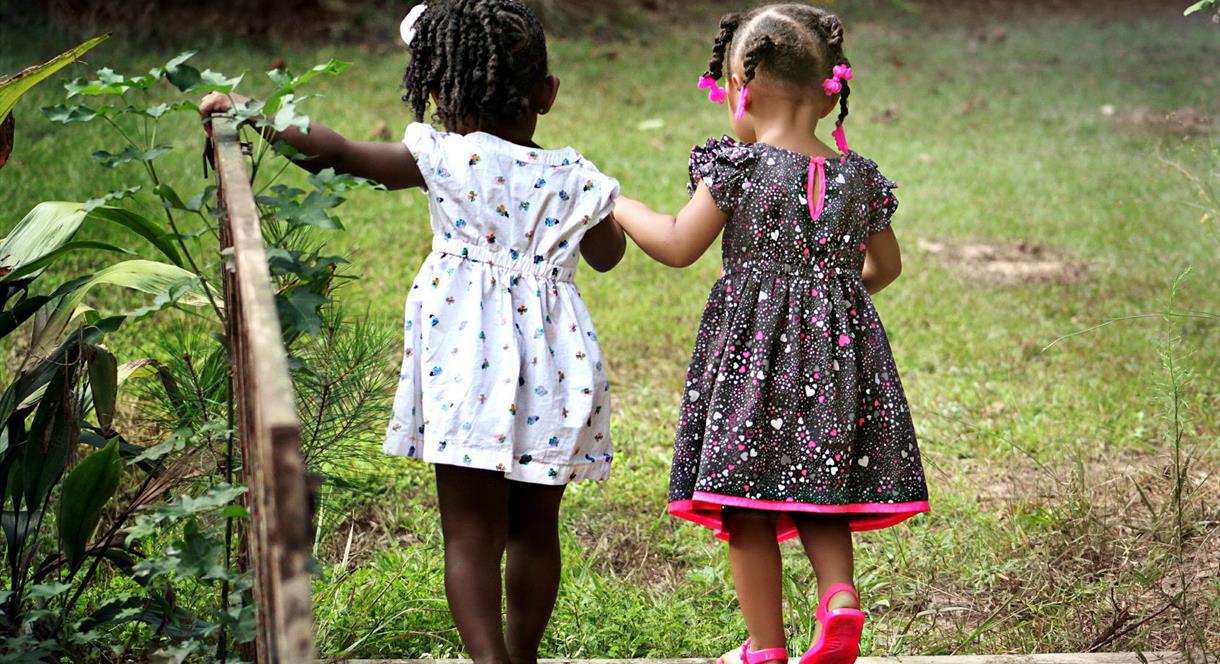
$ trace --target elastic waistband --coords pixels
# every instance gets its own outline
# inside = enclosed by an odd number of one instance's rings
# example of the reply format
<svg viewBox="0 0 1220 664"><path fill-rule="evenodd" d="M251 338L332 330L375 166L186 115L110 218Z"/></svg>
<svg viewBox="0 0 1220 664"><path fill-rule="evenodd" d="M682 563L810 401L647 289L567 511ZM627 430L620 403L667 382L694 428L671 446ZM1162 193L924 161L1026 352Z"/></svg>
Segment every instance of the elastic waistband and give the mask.
<svg viewBox="0 0 1220 664"><path fill-rule="evenodd" d="M752 258L730 263L725 266L725 273L729 274L745 272L751 272L767 274L780 274L808 279L827 280L832 278L855 275L859 276L859 272L847 268L835 267L823 267L815 265L795 265L768 259L758 259Z"/></svg>
<svg viewBox="0 0 1220 664"><path fill-rule="evenodd" d="M443 255L452 255L467 260L485 264L508 271L531 275L550 280L566 282L572 282L576 273L574 268L546 261L541 255L530 256L520 255L514 256L512 250L494 246L477 246L458 241L436 237L433 241L433 252Z"/></svg>

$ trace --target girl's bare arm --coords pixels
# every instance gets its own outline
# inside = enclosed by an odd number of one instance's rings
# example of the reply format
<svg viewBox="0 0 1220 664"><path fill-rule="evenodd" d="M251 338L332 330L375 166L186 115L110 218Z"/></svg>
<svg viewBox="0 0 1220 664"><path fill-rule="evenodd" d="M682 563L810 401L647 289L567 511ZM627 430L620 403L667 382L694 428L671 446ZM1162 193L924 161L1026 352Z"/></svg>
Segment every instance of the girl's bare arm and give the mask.
<svg viewBox="0 0 1220 664"><path fill-rule="evenodd" d="M582 240L580 247L582 256L591 267L600 272L608 272L618 265L624 256L626 244L625 236L622 228L612 216L606 219L588 231Z"/></svg>
<svg viewBox="0 0 1220 664"><path fill-rule="evenodd" d="M711 245L727 223L727 216L716 207L710 192L702 182L690 202L674 217L655 212L642 203L628 198L620 198L615 207L614 218L643 251L660 263L674 267L687 267L699 259Z"/></svg>
<svg viewBox="0 0 1220 664"><path fill-rule="evenodd" d="M294 127L279 133L267 128L266 139L284 141L306 157L295 162L305 169L315 173L331 167L337 172L361 177L381 184L392 190L424 186L423 176L414 158L403 143L353 142L317 122L311 124L309 133L303 133ZM233 104L245 101L243 96L211 93L200 102L200 112L205 118L228 111Z"/></svg>
<svg viewBox="0 0 1220 664"><path fill-rule="evenodd" d="M887 228L870 236L867 241L867 250L862 275L863 281L870 294L878 293L896 280L900 275L902 271L901 251L895 235L892 228Z"/></svg>

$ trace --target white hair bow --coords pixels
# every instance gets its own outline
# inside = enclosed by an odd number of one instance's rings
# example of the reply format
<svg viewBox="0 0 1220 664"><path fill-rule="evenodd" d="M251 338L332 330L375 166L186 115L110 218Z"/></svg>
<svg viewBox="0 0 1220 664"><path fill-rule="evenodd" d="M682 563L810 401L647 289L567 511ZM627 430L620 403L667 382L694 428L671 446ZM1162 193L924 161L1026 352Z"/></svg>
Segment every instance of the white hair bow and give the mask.
<svg viewBox="0 0 1220 664"><path fill-rule="evenodd" d="M422 3L413 7L400 25L400 31L401 37L405 43L409 46L413 40L416 34L416 25L419 20L427 9L427 5Z"/></svg>

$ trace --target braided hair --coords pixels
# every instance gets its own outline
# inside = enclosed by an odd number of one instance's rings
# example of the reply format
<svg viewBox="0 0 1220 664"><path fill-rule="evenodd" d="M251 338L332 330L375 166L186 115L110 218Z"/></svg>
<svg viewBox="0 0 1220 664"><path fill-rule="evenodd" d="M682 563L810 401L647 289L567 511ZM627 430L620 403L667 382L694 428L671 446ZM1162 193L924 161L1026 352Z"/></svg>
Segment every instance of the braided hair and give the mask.
<svg viewBox="0 0 1220 664"><path fill-rule="evenodd" d="M794 3L765 5L746 14L731 13L722 18L706 75L719 81L724 75L725 63L739 58L744 67L743 87L748 86L762 70L773 81L793 88L815 90L821 95L821 82L833 75L833 67L840 64L851 65L844 53L844 27L840 18L817 7ZM836 124L841 127L848 115L849 81L841 81L842 88L838 99L840 110Z"/></svg>
<svg viewBox="0 0 1220 664"><path fill-rule="evenodd" d="M411 107L417 121L423 122L428 105L435 94L434 118L452 132L460 126L480 128L492 124L513 122L529 112L529 96L534 86L549 74L546 38L540 21L533 11L518 0L432 0L417 22L415 36L409 45L410 60L403 78L403 101Z"/></svg>

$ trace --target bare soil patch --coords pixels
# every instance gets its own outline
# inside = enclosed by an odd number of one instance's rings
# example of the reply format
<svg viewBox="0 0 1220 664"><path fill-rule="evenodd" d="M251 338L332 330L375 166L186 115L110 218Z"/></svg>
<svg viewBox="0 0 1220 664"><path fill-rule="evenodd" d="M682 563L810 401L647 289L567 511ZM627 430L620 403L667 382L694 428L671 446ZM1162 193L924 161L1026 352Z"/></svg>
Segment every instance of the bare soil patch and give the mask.
<svg viewBox="0 0 1220 664"><path fill-rule="evenodd" d="M1088 273L1087 266L1082 262L1070 259L1049 248L1023 241L1014 243L962 242L919 239L917 245L921 251L943 264L967 275L997 283L1076 283L1086 278Z"/></svg>
<svg viewBox="0 0 1220 664"><path fill-rule="evenodd" d="M1136 108L1121 113L1112 106L1107 105L1101 108L1102 115L1114 118L1114 124L1122 129L1172 135L1201 135L1211 133L1215 127L1213 118L1201 110L1191 107L1183 107L1169 112L1157 111L1145 108Z"/></svg>

